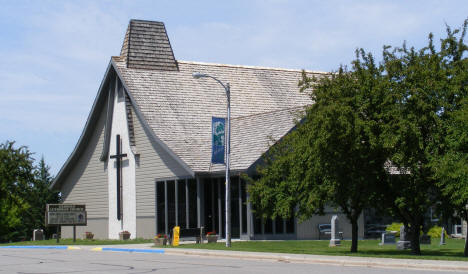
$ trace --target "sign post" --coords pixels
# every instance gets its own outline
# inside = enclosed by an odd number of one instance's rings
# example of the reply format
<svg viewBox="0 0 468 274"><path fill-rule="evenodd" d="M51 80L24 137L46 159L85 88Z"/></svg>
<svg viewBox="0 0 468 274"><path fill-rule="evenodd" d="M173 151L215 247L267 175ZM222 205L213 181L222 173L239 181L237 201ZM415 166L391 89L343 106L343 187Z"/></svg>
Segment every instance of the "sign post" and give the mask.
<svg viewBox="0 0 468 274"><path fill-rule="evenodd" d="M73 241L76 242L76 226L87 226L87 214L85 205L71 204L47 204L45 214L46 226L57 226L57 244L59 241L60 236L59 234L60 226L73 226Z"/></svg>
<svg viewBox="0 0 468 274"><path fill-rule="evenodd" d="M73 225L73 242L76 242L76 225Z"/></svg>

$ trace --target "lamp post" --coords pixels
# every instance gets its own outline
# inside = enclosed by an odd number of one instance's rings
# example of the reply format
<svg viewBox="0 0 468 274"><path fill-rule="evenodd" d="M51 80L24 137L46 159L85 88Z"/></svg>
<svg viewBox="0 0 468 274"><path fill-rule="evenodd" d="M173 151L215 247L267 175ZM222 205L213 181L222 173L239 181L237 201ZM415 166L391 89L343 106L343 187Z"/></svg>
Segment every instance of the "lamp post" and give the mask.
<svg viewBox="0 0 468 274"><path fill-rule="evenodd" d="M226 177L225 206L226 226L225 230L226 236L225 235L226 241L226 247L231 247L231 208L230 185L230 173L229 175L230 169L230 124L231 126L230 117L230 83L223 84L220 80L210 75L196 72L191 75L196 79L203 78L211 78L219 83L225 90L227 98L227 125L226 144L227 142L226 149L227 150L226 157Z"/></svg>

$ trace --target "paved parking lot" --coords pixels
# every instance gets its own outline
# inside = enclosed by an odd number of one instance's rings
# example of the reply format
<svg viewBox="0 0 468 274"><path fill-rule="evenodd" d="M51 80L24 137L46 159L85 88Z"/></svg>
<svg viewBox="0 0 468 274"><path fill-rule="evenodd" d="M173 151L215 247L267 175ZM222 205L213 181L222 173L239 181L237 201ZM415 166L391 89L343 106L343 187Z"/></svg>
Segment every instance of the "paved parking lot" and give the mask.
<svg viewBox="0 0 468 274"><path fill-rule="evenodd" d="M205 274L216 273L266 273L270 274L315 273L395 273L406 274L427 273L429 270L414 270L356 267L316 264L289 263L278 261L223 258L151 253L138 253L99 251L92 251L88 249L75 250L13 249L0 249L0 273L153 273L201 273ZM432 271L430 273L449 273Z"/></svg>

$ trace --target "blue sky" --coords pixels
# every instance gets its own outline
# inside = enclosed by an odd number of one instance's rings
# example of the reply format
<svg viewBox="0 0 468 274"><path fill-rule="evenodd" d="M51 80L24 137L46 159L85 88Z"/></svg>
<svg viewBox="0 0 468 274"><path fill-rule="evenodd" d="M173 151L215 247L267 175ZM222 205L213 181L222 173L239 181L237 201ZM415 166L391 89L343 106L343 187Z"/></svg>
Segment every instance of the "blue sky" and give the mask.
<svg viewBox="0 0 468 274"><path fill-rule="evenodd" d="M290 0L204 1L10 1L0 0L0 141L13 140L19 145L26 145L39 158L43 155L55 175L73 149L80 135L111 56L119 54L126 28L130 19L141 19L163 21L166 26L176 59L180 60L329 71L334 70L341 64L347 64L354 58L354 49L361 47L379 56L383 45L400 46L405 39L410 46L421 47L426 44L428 32L433 32L438 39L445 34L445 23L453 27L460 27L468 14L468 2L464 1L297 1Z"/></svg>

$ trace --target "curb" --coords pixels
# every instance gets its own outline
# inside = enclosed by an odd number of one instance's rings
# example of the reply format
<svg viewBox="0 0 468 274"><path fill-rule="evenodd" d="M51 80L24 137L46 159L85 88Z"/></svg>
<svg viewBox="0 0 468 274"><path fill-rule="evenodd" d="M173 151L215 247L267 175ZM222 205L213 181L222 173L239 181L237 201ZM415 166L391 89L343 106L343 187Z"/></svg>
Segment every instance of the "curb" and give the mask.
<svg viewBox="0 0 468 274"><path fill-rule="evenodd" d="M121 248L117 248L98 247L90 249L93 251L107 251L122 252L126 252L145 253L153 253L164 254L165 252L164 250L160 249L135 249Z"/></svg>
<svg viewBox="0 0 468 274"><path fill-rule="evenodd" d="M284 254L274 253L264 254L256 252L248 252L226 251L221 252L217 249L215 252L203 250L171 249L166 251L167 255L184 255L193 256L216 257L244 259L255 260L265 260L282 262L287 263L298 263L319 264L343 266L354 266L378 268L404 269L423 270L461 271L468 271L468 263L456 261L441 261L429 260L403 259L360 257L338 256L333 257L329 256L315 255Z"/></svg>
<svg viewBox="0 0 468 274"><path fill-rule="evenodd" d="M69 250L74 250L81 249L80 247L72 246L0 246L0 248L20 249L52 249Z"/></svg>
<svg viewBox="0 0 468 274"><path fill-rule="evenodd" d="M94 251L104 251L125 252L146 253L154 253L163 254L166 252L162 249L153 249L131 248L120 248L100 247L95 247L89 250ZM0 246L0 248L11 249L48 249L69 250L80 250L83 248L76 246Z"/></svg>

